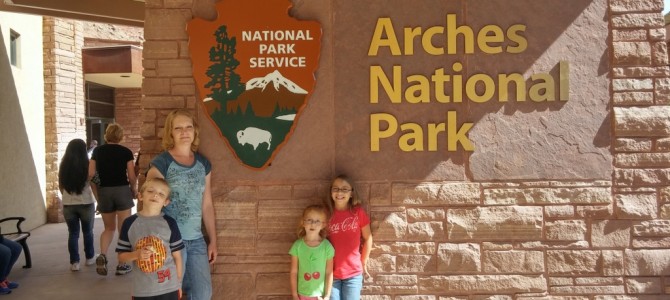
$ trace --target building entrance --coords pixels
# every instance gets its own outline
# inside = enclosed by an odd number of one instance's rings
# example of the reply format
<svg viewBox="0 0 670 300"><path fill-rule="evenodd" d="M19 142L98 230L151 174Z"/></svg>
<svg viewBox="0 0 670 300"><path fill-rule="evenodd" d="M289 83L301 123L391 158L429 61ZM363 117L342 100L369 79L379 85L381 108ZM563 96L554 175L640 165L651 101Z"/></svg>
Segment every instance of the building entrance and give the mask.
<svg viewBox="0 0 670 300"><path fill-rule="evenodd" d="M114 89L110 87L89 82L87 82L85 86L86 96L86 127L87 143L90 145L93 140L97 140L99 146L104 144L104 133L108 125L114 122L115 116Z"/></svg>

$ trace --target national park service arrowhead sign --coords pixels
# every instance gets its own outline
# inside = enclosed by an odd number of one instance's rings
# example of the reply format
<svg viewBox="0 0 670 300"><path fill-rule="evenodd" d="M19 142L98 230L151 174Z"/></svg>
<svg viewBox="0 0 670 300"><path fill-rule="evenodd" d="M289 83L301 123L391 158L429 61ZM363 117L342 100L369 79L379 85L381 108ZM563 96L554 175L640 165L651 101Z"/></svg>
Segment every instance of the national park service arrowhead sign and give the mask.
<svg viewBox="0 0 670 300"><path fill-rule="evenodd" d="M189 48L198 95L206 113L236 156L244 165L257 169L263 169L269 165L275 155L288 140L315 85L314 74L317 68L320 50L321 28L319 22L298 20L287 15L292 1L282 0L227 0L216 3L218 18L214 21L195 19L189 22L187 29L189 36Z"/></svg>

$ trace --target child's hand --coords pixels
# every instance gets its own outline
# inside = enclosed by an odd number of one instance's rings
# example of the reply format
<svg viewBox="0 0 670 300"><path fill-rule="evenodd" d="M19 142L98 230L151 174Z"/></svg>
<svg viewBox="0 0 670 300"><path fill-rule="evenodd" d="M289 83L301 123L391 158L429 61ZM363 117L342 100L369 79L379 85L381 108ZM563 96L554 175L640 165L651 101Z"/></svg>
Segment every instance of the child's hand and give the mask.
<svg viewBox="0 0 670 300"><path fill-rule="evenodd" d="M152 247L148 247L138 250L139 252L139 259L142 260L146 260L150 259L151 255L154 253L153 249L150 248Z"/></svg>

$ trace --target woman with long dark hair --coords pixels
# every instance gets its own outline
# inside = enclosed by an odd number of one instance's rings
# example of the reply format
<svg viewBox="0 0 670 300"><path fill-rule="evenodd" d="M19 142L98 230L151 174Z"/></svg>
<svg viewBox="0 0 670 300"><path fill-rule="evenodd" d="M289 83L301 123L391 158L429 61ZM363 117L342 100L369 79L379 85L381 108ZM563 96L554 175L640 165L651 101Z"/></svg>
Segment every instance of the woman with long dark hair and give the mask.
<svg viewBox="0 0 670 300"><path fill-rule="evenodd" d="M78 248L80 227L83 234L84 245L84 249L86 260L86 265L95 265L94 236L93 232L95 205L95 200L88 179L89 162L86 144L82 139L75 139L69 142L59 168L59 188L62 194L63 213L68 229L69 234L68 243L68 249L70 257L70 267L71 271L79 271L80 267L80 258Z"/></svg>

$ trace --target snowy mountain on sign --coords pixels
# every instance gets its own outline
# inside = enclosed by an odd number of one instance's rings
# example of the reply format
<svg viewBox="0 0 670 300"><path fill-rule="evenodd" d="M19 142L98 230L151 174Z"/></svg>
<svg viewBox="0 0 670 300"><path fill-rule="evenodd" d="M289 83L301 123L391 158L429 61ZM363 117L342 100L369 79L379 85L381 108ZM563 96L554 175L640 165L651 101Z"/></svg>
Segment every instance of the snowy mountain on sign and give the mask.
<svg viewBox="0 0 670 300"><path fill-rule="evenodd" d="M269 83L272 82L275 90L279 91L280 85L283 86L291 92L298 94L308 94L308 92L303 89L299 86L290 80L281 75L279 71L275 70L274 72L268 74L264 77L257 77L249 80L246 84L246 90L249 90L257 88L264 90Z"/></svg>

